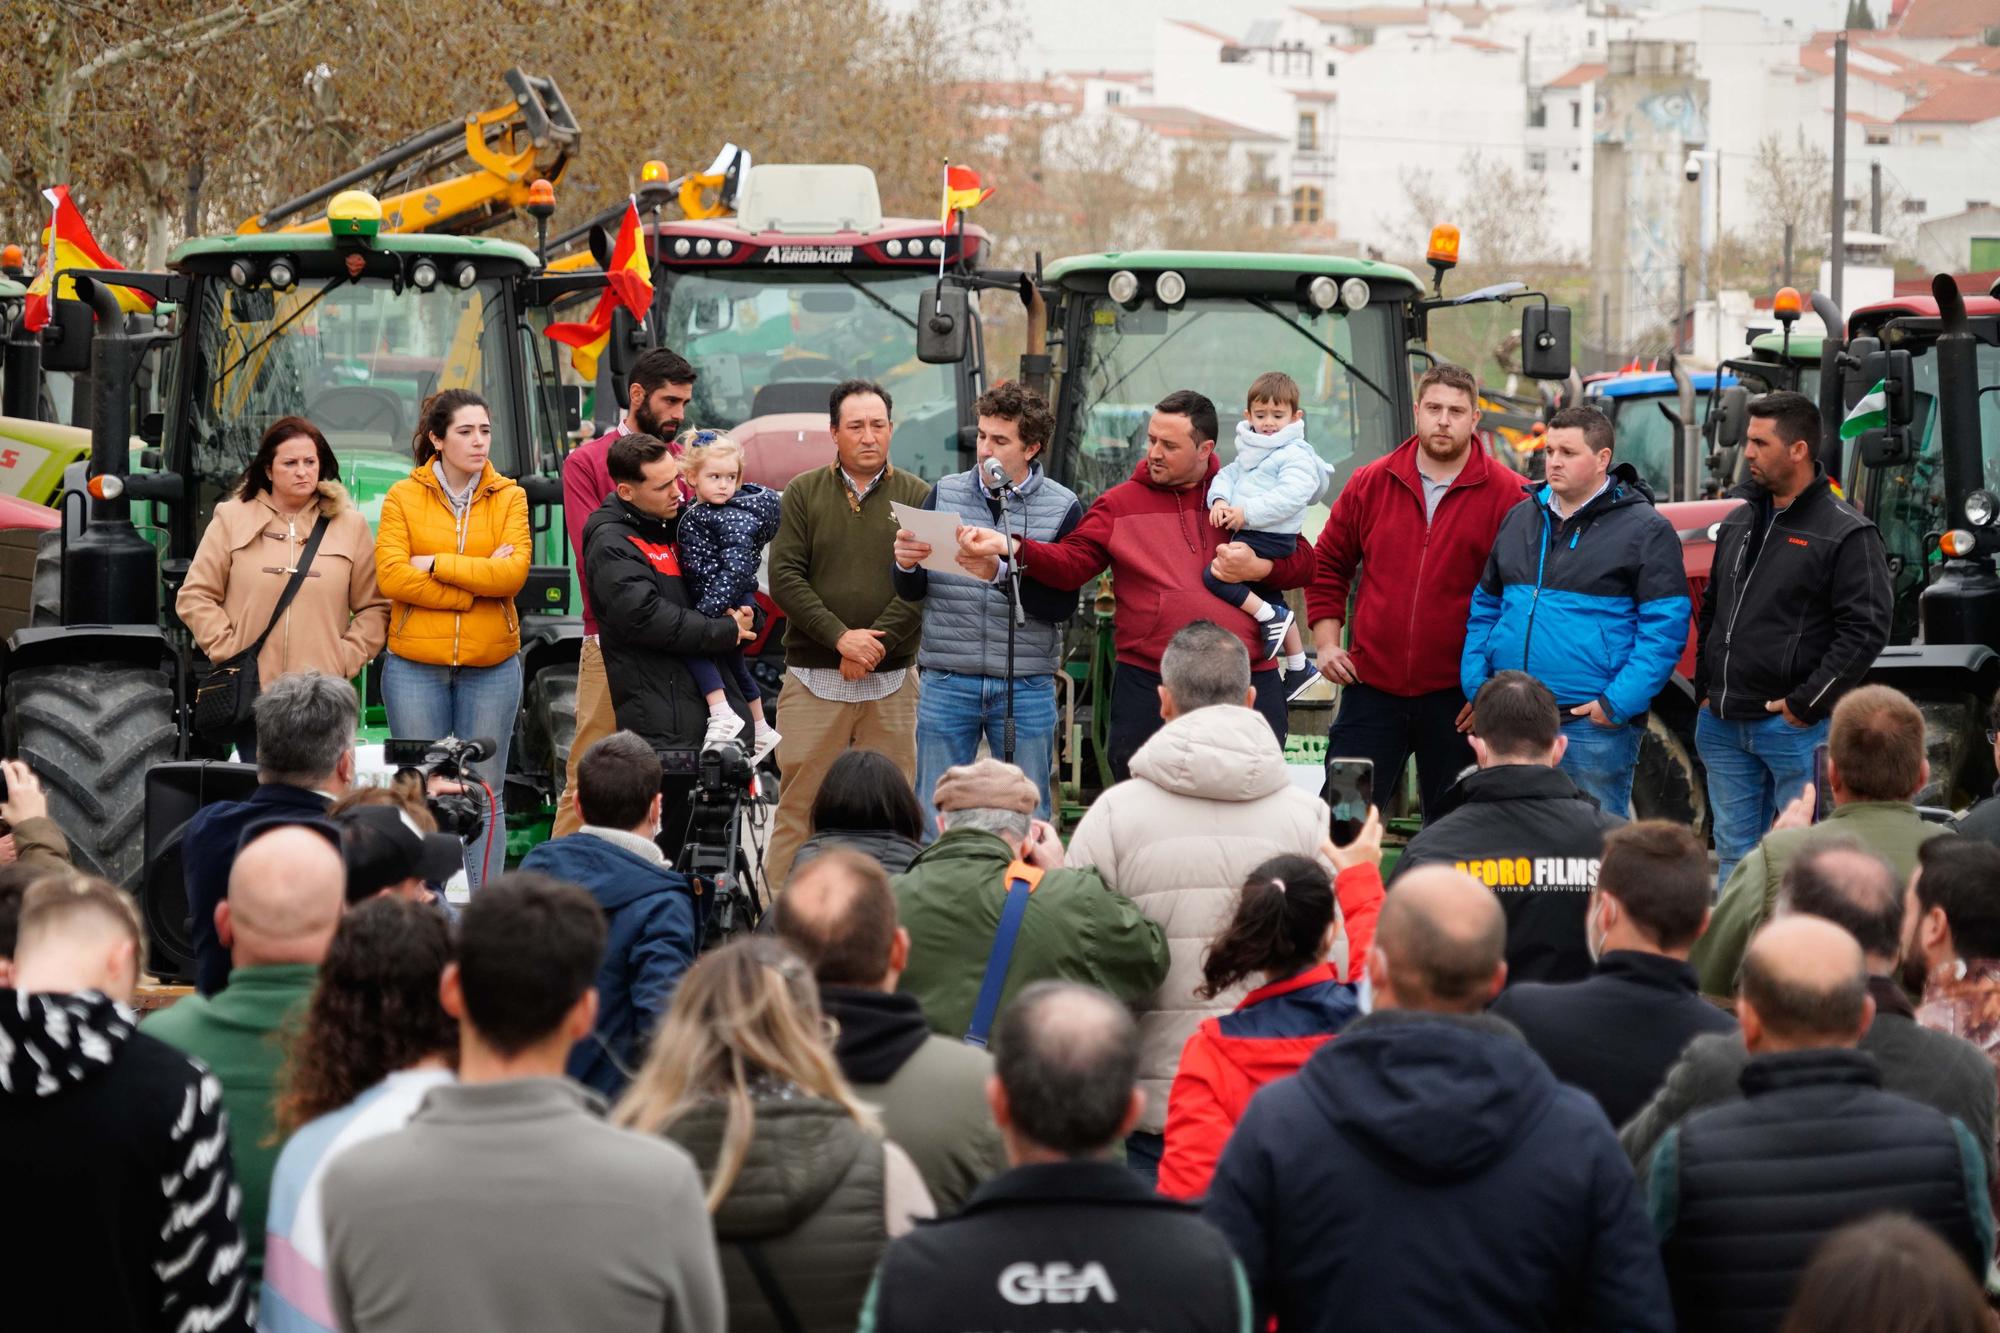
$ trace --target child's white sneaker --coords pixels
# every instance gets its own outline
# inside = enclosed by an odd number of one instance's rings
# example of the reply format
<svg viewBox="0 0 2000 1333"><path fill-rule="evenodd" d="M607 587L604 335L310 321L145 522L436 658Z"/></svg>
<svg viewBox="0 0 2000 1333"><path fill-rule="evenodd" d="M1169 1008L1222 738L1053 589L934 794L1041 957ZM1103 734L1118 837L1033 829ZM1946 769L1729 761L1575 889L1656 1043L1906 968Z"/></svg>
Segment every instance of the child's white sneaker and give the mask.
<svg viewBox="0 0 2000 1333"><path fill-rule="evenodd" d="M736 739L745 727L742 721L733 711L726 708L710 713L701 749L706 750Z"/></svg>
<svg viewBox="0 0 2000 1333"><path fill-rule="evenodd" d="M782 738L779 732L767 723L759 722L755 728L753 749L750 758L751 767L755 768L770 754L777 748Z"/></svg>

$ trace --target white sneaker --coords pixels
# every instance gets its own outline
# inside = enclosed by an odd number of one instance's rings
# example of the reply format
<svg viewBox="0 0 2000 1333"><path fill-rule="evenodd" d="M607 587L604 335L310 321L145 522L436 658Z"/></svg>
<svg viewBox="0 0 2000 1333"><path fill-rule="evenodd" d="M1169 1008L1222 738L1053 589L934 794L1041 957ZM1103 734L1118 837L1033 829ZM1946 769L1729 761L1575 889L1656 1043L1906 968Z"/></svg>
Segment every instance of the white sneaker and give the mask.
<svg viewBox="0 0 2000 1333"><path fill-rule="evenodd" d="M726 710L710 713L701 748L705 750L736 739L745 727L742 721L733 711Z"/></svg>
<svg viewBox="0 0 2000 1333"><path fill-rule="evenodd" d="M767 724L759 724L755 730L754 747L750 756L750 763L754 770L772 752L777 748L782 738L779 732Z"/></svg>

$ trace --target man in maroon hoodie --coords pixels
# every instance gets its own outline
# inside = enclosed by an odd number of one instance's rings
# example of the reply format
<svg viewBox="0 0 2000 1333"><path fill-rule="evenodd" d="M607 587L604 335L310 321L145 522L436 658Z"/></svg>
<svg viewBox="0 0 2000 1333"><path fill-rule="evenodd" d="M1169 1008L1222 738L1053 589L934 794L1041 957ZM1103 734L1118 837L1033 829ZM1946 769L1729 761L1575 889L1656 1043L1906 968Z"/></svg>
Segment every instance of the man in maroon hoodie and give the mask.
<svg viewBox="0 0 2000 1333"><path fill-rule="evenodd" d="M1175 633L1196 620L1208 620L1235 631L1259 669L1253 672L1255 703L1281 741L1286 734L1286 698L1274 662L1268 659L1256 622L1205 590L1201 575L1212 564L1224 581L1261 583L1282 590L1304 585L1312 570L1312 551L1301 539L1292 555L1274 562L1257 556L1207 520L1206 491L1220 467L1213 450L1219 423L1213 402L1193 390L1177 390L1158 402L1149 423L1147 452L1127 481L1109 489L1093 503L1076 528L1057 542L1010 540L1025 576L1054 589L1075 590L1109 567L1116 599L1115 630L1116 667L1111 702L1109 758L1116 779L1127 779L1129 758L1160 726L1160 657ZM998 558L1008 554L1008 539L992 529L960 528L961 560L976 576L993 577Z"/></svg>
<svg viewBox="0 0 2000 1333"><path fill-rule="evenodd" d="M1416 435L1349 476L1318 540L1305 602L1321 672L1343 686L1340 708L1329 734L1328 756L1372 759L1377 807L1385 810L1414 751L1425 818L1432 818L1446 789L1474 757L1463 735L1471 716L1457 676L1473 594L1506 513L1524 498L1521 477L1492 459L1477 443L1478 389L1471 372L1442 363L1425 372L1417 386ZM1344 623L1349 626L1348 647L1341 644Z"/></svg>
<svg viewBox="0 0 2000 1333"><path fill-rule="evenodd" d="M565 526L575 555L575 569L583 570L583 537L586 521L600 508L613 489L607 463L611 441L634 431L662 439L677 456L681 449L675 441L686 414L697 372L683 356L667 348L656 348L636 358L630 374L628 414L608 432L569 452L563 464ZM559 838L576 832L583 826L573 798L578 762L591 745L618 730L597 636L597 625L586 584L578 579L585 638L579 657L575 732L551 836ZM682 480L683 502L692 492Z"/></svg>

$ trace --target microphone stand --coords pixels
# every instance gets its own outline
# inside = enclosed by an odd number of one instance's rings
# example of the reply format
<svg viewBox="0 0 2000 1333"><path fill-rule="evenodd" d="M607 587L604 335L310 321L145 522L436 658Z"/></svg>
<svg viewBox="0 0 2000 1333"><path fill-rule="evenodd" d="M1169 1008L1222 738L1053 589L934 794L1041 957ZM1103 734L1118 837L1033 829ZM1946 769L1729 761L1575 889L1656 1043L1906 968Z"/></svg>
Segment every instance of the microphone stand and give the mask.
<svg viewBox="0 0 2000 1333"><path fill-rule="evenodd" d="M991 492L999 502L1001 510L1001 529L1008 551L1006 559L1009 608L1007 620L1005 698L1003 708L1003 762L1011 764L1015 762L1016 734L1013 693L1017 627L1025 623L1021 598L1021 561L1014 556L1012 547L1011 510L1007 496L1015 487L1003 479L1002 484ZM1021 538L1025 541L1025 514Z"/></svg>

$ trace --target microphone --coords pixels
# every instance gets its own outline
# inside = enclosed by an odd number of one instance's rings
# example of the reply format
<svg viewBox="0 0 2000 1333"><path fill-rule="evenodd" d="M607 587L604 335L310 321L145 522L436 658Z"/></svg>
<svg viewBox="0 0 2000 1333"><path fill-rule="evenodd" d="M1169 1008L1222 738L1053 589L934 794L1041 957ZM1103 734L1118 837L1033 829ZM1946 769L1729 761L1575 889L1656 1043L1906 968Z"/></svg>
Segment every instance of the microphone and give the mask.
<svg viewBox="0 0 2000 1333"><path fill-rule="evenodd" d="M995 494L1015 488L997 458L989 457L981 463L980 467L988 490Z"/></svg>
<svg viewBox="0 0 2000 1333"><path fill-rule="evenodd" d="M467 760L474 762L489 760L498 753L498 741L491 738L475 738L463 742L467 748Z"/></svg>

